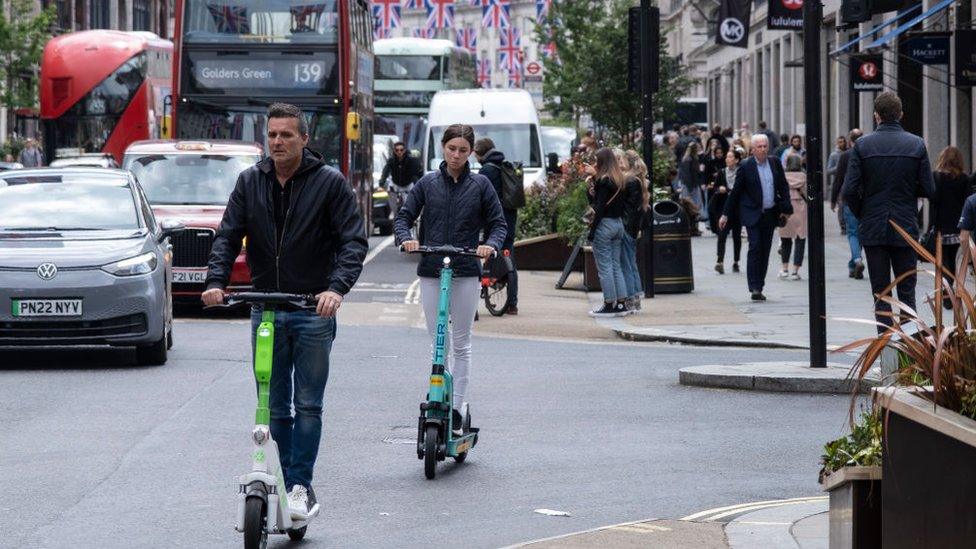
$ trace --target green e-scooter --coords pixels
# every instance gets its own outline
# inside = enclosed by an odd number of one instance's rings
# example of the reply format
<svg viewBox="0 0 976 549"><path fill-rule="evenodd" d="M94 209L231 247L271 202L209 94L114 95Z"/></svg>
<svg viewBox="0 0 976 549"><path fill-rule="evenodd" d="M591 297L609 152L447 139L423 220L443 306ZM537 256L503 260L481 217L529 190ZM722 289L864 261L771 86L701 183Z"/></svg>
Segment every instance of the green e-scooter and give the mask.
<svg viewBox="0 0 976 549"><path fill-rule="evenodd" d="M456 435L454 431L458 418L454 418L453 379L449 369L445 367L445 358L449 328L449 310L453 273L451 258L461 256L479 257L475 250L450 246L435 247L421 246L412 253L443 256L442 268L440 274L440 284L437 321L432 356L432 369L427 400L420 405L417 448L418 458L424 460L424 471L427 479L435 479L437 462L452 456L457 463L462 463L466 458L469 450L477 444L479 429L471 427L471 412L467 410L461 420L461 436Z"/></svg>
<svg viewBox="0 0 976 549"><path fill-rule="evenodd" d="M294 542L303 539L309 522L319 513L319 504L315 504L305 517L294 518L289 507L284 477L281 468L277 444L271 437L269 424L270 420L269 395L273 363L275 310L284 306L314 310L316 306L315 296L278 293L241 292L225 294L224 305L248 304L263 306L262 317L255 333L254 360L254 372L258 388L258 401L254 428L252 432L251 471L239 477L238 507L236 529L244 534L244 549L265 549L269 534L287 534Z"/></svg>

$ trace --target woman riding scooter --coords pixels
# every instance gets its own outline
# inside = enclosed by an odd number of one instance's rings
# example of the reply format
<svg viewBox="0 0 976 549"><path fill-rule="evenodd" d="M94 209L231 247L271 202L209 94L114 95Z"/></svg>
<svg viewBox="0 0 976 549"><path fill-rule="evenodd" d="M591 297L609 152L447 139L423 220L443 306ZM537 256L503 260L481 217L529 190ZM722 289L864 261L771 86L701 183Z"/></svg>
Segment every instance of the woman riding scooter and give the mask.
<svg viewBox="0 0 976 549"><path fill-rule="evenodd" d="M433 247L447 245L463 248L477 248L480 258L486 259L502 248L506 234L506 223L497 194L487 178L471 172L468 159L474 149L475 135L472 126L456 124L447 127L441 140L444 160L437 171L428 173L416 183L397 215L394 224L396 239L406 252L413 252L421 245ZM454 279L449 308L451 323L449 368L454 380L453 403L462 403L455 411L454 426L460 426L467 409L466 394L471 357L471 330L479 301L481 265L476 257L458 257L453 262ZM427 327L431 337L435 336L440 289L439 282L440 260L436 257L425 254L420 261L417 273L420 278L420 291ZM413 239L410 229L422 212L425 221L422 242ZM479 235L483 227L486 232L485 245L479 245Z"/></svg>

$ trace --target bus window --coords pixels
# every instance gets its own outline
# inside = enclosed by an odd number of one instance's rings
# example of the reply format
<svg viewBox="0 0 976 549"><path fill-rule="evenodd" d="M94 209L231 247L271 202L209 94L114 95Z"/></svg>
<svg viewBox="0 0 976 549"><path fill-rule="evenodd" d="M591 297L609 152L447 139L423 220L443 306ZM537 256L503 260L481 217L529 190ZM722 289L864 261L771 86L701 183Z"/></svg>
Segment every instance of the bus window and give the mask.
<svg viewBox="0 0 976 549"><path fill-rule="evenodd" d="M378 56L375 65L375 75L377 79L398 80L431 80L436 81L441 79L441 57L433 56L414 55L412 56Z"/></svg>
<svg viewBox="0 0 976 549"><path fill-rule="evenodd" d="M184 40L189 43L226 43L231 42L266 43L338 43L338 19L337 0L264 0L260 1L232 0L186 0L184 19Z"/></svg>

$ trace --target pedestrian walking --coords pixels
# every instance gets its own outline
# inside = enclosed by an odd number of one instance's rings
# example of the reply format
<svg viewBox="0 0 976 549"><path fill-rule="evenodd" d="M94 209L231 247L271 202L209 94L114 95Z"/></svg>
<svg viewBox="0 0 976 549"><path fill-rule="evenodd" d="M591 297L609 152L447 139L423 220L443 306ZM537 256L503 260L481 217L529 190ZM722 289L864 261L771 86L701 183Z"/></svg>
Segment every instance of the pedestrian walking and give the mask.
<svg viewBox="0 0 976 549"><path fill-rule="evenodd" d="M693 236L699 236L698 222L704 207L704 202L702 192L704 184L704 168L701 162L700 153L700 145L693 141L687 147L678 169L678 176L680 183L684 188L688 198L697 210L698 215L690 221Z"/></svg>
<svg viewBox="0 0 976 549"><path fill-rule="evenodd" d="M859 223L848 205L843 202L842 190L844 185L851 152L851 148L862 135L862 130L855 128L848 133L848 141L851 145L839 156L835 178L835 183L831 193L831 209L841 214L844 221L842 233L846 234L849 244L851 257L848 263L849 278L862 279L865 268L862 257L862 246L858 235Z"/></svg>
<svg viewBox="0 0 976 549"><path fill-rule="evenodd" d="M474 152L477 159L482 166L478 173L489 179L498 196L506 223L506 234L501 250L509 252L512 269L508 276L506 314L518 315L518 275L513 251L518 212L516 207L507 207L504 192L503 178L506 170L514 172L514 167L511 163L507 163L504 153L495 149L495 143L489 138L481 138L475 143ZM514 173L510 173L508 177L515 177Z"/></svg>
<svg viewBox="0 0 976 549"><path fill-rule="evenodd" d="M426 174L416 183L394 222L396 239L406 252L416 251L421 245L434 247L447 245L462 248L476 248L480 259L486 259L503 247L507 229L500 201L488 178L471 172L468 160L475 146L475 133L470 125L454 124L445 129L441 139L441 154L444 159L437 170ZM480 292L481 262L478 257L452 257L453 280L449 301L448 368L453 377L454 427L460 427L461 418L466 417L469 373L472 361L471 331L477 310ZM420 279L421 302L430 339L446 335L437 333L442 257L423 254L416 273ZM409 230L421 214L426 227L418 242ZM485 234L484 244L480 245L482 228Z"/></svg>
<svg viewBox="0 0 976 549"><path fill-rule="evenodd" d="M36 139L28 138L25 143L25 147L20 152L18 161L25 167L42 167L44 164L42 155L37 145Z"/></svg>
<svg viewBox="0 0 976 549"><path fill-rule="evenodd" d="M623 273L627 296L626 304L628 312L635 313L642 309L641 299L643 292L636 256L637 239L645 225L650 196L647 179L648 173L646 165L635 150L627 150L624 154L622 163L627 181L624 192L624 209L623 213L624 231L621 248L621 269Z"/></svg>
<svg viewBox="0 0 976 549"><path fill-rule="evenodd" d="M908 307L915 310L916 268L917 260L915 252L890 224L895 223L913 238L918 239L917 197L931 197L934 192L932 173L924 140L902 129L900 121L903 113L901 100L894 92L882 92L874 101L874 118L877 125L876 131L857 140L851 150L842 193L845 202L859 221L858 236L865 250L868 271L875 300L875 312L879 333L892 324L891 305L880 298L892 279L892 272L896 278L905 275L897 285L898 299Z"/></svg>
<svg viewBox="0 0 976 549"><path fill-rule="evenodd" d="M416 181L423 175L423 169L419 160L410 153L403 142L396 142L393 147L393 155L388 160L381 173L380 180L380 185L387 190L390 198L392 214L395 218L404 200ZM391 182L387 185L387 179L391 177Z"/></svg>
<svg viewBox="0 0 976 549"><path fill-rule="evenodd" d="M760 121L758 125L758 129L757 133L761 133L766 135L770 144L776 143L778 138L777 134L770 129L769 129L767 121Z"/></svg>
<svg viewBox="0 0 976 549"><path fill-rule="evenodd" d="M782 265L779 278L797 281L801 279L799 271L803 263L807 234L807 210L805 197L807 180L806 174L802 170L802 159L799 154L789 154L786 159L786 179L789 186L790 197L793 213L779 231L781 240L780 252ZM790 261L792 251L792 269L790 269Z"/></svg>
<svg viewBox="0 0 976 549"><path fill-rule="evenodd" d="M212 246L203 301L207 306L222 305L234 262L247 238L247 260L255 291L317 295L317 310L278 310L275 315L274 364L270 386L270 432L277 445L291 514L304 515L316 504L311 485L321 437L324 392L329 374L331 348L336 336L336 313L361 272L368 247L363 220L348 181L339 171L326 165L321 156L307 148L309 127L300 107L276 102L267 112L267 145L271 154L240 174L228 202ZM252 334L261 322L262 311L255 307L251 312Z"/></svg>
<svg viewBox="0 0 976 549"><path fill-rule="evenodd" d="M776 227L784 224L792 212L788 186L783 168L778 161L770 161L768 137L761 133L753 138L753 156L743 161L737 172L735 185L730 194L719 222L720 230L729 227L729 217L735 218L747 231L749 246L747 258L747 273L748 287L753 301L765 301L764 289L774 231Z"/></svg>
<svg viewBox="0 0 976 549"><path fill-rule="evenodd" d="M786 165L786 159L788 155L799 155L801 159L802 164L805 165L806 157L806 151L803 147L803 138L799 135L793 135L790 139L790 146L783 150L779 157L785 169Z"/></svg>
<svg viewBox="0 0 976 549"><path fill-rule="evenodd" d="M779 135L779 145L773 149L772 156L778 159L782 157L783 153L790 147L790 136L784 133ZM770 140L770 146L772 147L774 142Z"/></svg>
<svg viewBox="0 0 976 549"><path fill-rule="evenodd" d="M735 274L741 271L739 265L742 244L741 229L737 217L730 218L730 224L723 229L719 227L719 220L722 215L730 193L735 187L737 170L743 158L743 152L740 148L727 152L724 159L725 165L717 175L711 200L708 205L712 210L710 217L713 225L712 229L717 235L717 261L714 270L719 274L724 274L724 262L727 240L731 235L733 246L733 260L732 269Z"/></svg>
<svg viewBox="0 0 976 549"><path fill-rule="evenodd" d="M931 230L935 233L931 236L941 235L942 249L942 266L945 272L955 275L956 269L956 260L960 245L959 224L965 202L972 193L972 181L965 171L962 153L957 147L949 146L942 150L937 160L933 173L934 191L931 201ZM947 308L952 309L951 298L944 298L944 304ZM947 285L952 282L947 279Z"/></svg>
<svg viewBox="0 0 976 549"><path fill-rule="evenodd" d="M839 136L836 141L835 148L828 157L826 168L826 173L828 180L829 196L834 197L834 188L842 186L843 180L839 181L835 178L839 159L842 154L847 148L847 140L845 136ZM837 210L837 216L842 235L846 233L846 226L842 210Z"/></svg>
<svg viewBox="0 0 976 549"><path fill-rule="evenodd" d="M608 148L602 148L596 154L596 165L586 165L586 170L592 185L593 192L591 196L593 212L588 238L591 242L604 300L603 307L590 312L590 316L622 316L626 314L626 305L627 291L620 260L624 233L623 221L624 201L622 194L625 189L626 179L612 150Z"/></svg>
<svg viewBox="0 0 976 549"><path fill-rule="evenodd" d="M722 149L723 155L729 151L730 147L730 142L723 134L723 130L719 124L715 124L712 128L706 147L710 150L713 145L717 146Z"/></svg>

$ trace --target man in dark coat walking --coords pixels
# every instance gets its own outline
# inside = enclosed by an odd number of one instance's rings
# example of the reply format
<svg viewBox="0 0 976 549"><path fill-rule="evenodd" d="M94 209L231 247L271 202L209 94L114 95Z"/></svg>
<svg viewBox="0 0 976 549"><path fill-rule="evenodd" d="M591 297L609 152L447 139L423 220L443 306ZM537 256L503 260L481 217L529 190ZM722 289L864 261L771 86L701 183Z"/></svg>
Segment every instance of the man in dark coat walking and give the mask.
<svg viewBox="0 0 976 549"><path fill-rule="evenodd" d="M788 185L781 162L769 157L769 140L765 134L754 134L752 142L753 156L742 162L736 173L736 184L726 202L724 212L719 221L719 228L723 230L729 223L729 218L737 219L747 230L749 245L747 260L747 280L753 301L766 301L763 291L775 227L784 223L793 212Z"/></svg>
<svg viewBox="0 0 976 549"><path fill-rule="evenodd" d="M915 252L891 224L897 225L914 238L918 239L917 202L918 197L930 197L934 192L933 177L925 144L921 138L905 131L900 124L902 116L902 103L899 97L890 91L878 94L874 106L874 118L878 125L875 132L857 140L850 152L842 193L844 202L858 219L858 235L865 252L873 296L879 297L892 280L892 272L896 278L905 273L911 273L897 284L898 300L915 310L916 270L917 259ZM883 325L878 327L879 333L892 324L890 304L876 299L875 308L876 320Z"/></svg>

